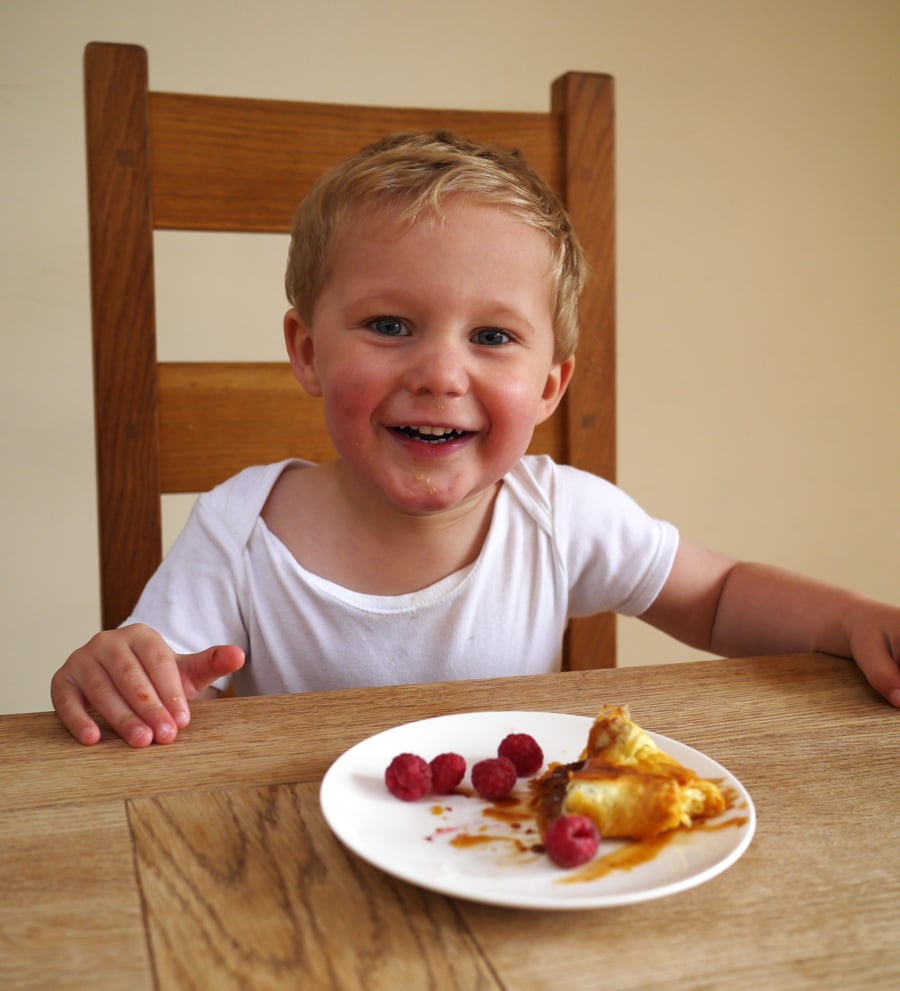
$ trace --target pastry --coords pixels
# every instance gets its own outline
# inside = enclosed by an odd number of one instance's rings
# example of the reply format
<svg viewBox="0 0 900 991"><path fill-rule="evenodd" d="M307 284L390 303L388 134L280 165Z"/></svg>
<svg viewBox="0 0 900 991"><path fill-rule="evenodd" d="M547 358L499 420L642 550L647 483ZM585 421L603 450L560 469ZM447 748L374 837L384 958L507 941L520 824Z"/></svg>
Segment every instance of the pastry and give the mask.
<svg viewBox="0 0 900 991"><path fill-rule="evenodd" d="M673 829L691 826L698 821L716 816L726 809L726 800L716 782L700 778L658 747L649 735L630 719L627 707L604 706L590 729L586 748L578 761L568 764L552 764L542 776L532 781L533 801L543 833L551 821L560 815L585 815L593 821L604 838L648 839Z"/></svg>

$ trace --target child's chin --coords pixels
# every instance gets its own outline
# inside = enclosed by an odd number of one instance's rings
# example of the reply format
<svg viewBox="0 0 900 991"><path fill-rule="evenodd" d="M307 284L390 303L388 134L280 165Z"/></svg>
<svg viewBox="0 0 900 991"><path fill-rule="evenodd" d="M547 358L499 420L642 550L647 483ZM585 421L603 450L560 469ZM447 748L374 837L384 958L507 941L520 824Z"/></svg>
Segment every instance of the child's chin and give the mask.
<svg viewBox="0 0 900 991"><path fill-rule="evenodd" d="M442 512L453 508L463 501L464 495L452 489L437 484L423 472L393 494L392 501L404 512L420 515Z"/></svg>
<svg viewBox="0 0 900 991"><path fill-rule="evenodd" d="M453 508L459 503L458 499L440 495L435 492L423 495L417 494L408 494L396 500L395 504L404 512L414 515L424 515L442 512Z"/></svg>

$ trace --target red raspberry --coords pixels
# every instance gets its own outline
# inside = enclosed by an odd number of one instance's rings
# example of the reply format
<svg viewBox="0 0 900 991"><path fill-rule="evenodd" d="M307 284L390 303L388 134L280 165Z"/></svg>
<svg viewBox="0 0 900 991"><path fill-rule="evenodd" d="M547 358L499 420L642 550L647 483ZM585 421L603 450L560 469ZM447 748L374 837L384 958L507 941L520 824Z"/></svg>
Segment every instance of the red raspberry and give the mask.
<svg viewBox="0 0 900 991"><path fill-rule="evenodd" d="M403 753L393 758L385 773L385 784L392 795L405 801L414 801L428 794L432 787L432 779L430 766L422 757L409 753Z"/></svg>
<svg viewBox="0 0 900 991"><path fill-rule="evenodd" d="M459 784L464 776L466 768L466 763L463 757L455 753L444 753L435 757L430 763L433 791L438 794L451 794Z"/></svg>
<svg viewBox="0 0 900 991"><path fill-rule="evenodd" d="M544 844L547 854L554 863L563 868L572 868L586 863L594 857L599 846L600 836L595 824L588 817L580 815L561 815L551 822L545 833Z"/></svg>
<svg viewBox="0 0 900 991"><path fill-rule="evenodd" d="M543 766L544 756L540 747L531 735L524 733L513 733L505 737L498 747L498 754L511 760L515 767L519 777L526 777L534 774Z"/></svg>
<svg viewBox="0 0 900 991"><path fill-rule="evenodd" d="M490 758L479 761L473 766L471 774L472 784L475 790L481 797L492 801L502 798L509 793L515 784L517 776L515 766L508 758L501 756L496 758Z"/></svg>

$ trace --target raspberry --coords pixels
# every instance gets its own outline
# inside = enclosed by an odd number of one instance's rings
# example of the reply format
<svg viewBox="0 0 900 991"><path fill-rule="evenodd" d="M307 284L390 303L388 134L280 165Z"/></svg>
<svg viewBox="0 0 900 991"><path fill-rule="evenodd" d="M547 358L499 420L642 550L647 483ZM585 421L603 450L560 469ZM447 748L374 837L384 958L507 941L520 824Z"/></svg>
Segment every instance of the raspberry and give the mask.
<svg viewBox="0 0 900 991"><path fill-rule="evenodd" d="M554 863L563 868L570 868L582 865L592 859L598 849L600 837L596 826L588 817L580 815L561 815L551 822L544 835L544 844L547 854Z"/></svg>
<svg viewBox="0 0 900 991"><path fill-rule="evenodd" d="M496 758L489 758L479 761L473 766L471 774L472 784L476 792L483 798L494 801L501 798L508 794L516 783L517 776L515 766L508 758L501 756Z"/></svg>
<svg viewBox="0 0 900 991"><path fill-rule="evenodd" d="M438 794L449 794L459 785L465 773L466 763L463 757L455 753L444 753L435 757L430 763L433 791Z"/></svg>
<svg viewBox="0 0 900 991"><path fill-rule="evenodd" d="M498 754L511 760L519 777L526 777L534 774L543 766L544 756L540 747L531 735L524 733L513 733L505 737L498 747Z"/></svg>
<svg viewBox="0 0 900 991"><path fill-rule="evenodd" d="M431 767L422 757L409 753L403 753L393 758L385 772L385 784L392 795L405 801L414 801L426 795L431 791L432 783Z"/></svg>

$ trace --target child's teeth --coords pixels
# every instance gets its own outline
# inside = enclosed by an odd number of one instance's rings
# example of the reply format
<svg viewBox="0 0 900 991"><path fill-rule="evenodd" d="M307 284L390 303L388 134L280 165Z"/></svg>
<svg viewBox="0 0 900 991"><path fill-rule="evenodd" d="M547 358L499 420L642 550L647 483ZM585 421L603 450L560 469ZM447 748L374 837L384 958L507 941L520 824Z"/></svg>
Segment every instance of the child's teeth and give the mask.
<svg viewBox="0 0 900 991"><path fill-rule="evenodd" d="M452 439L462 435L462 431L450 427L422 425L418 426L408 425L400 429L410 437L418 436L422 438L429 438L436 441L440 441Z"/></svg>

